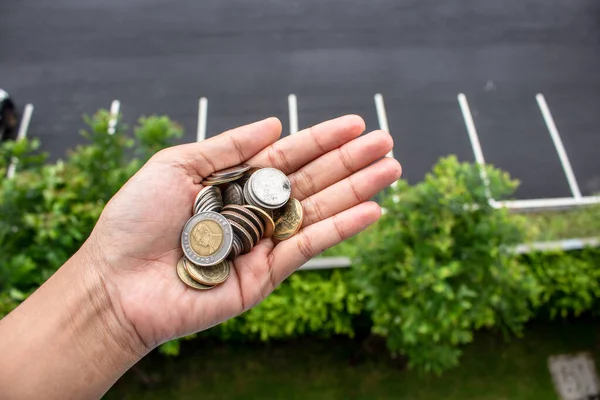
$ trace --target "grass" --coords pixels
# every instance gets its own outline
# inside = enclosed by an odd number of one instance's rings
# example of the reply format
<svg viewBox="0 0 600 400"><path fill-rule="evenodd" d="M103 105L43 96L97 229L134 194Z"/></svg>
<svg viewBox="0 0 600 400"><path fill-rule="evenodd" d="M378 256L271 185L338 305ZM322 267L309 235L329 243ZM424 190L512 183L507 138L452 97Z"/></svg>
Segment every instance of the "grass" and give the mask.
<svg viewBox="0 0 600 400"><path fill-rule="evenodd" d="M527 214L525 216L535 228L537 234L535 240L540 241L574 238L595 237L600 236L600 206L596 205L576 208L570 210L558 211L550 211Z"/></svg>
<svg viewBox="0 0 600 400"><path fill-rule="evenodd" d="M466 347L460 366L439 376L421 374L400 368L384 355L383 351L361 357L362 361L355 363L348 362L362 349L358 342L342 338L326 340L308 339L268 344L223 344L199 340L183 343L181 357L166 359L154 353L138 364L138 372L130 371L106 394L106 399L204 399L357 399L445 399L450 400L481 399L485 400L556 399L547 365L548 355L586 351L599 354L596 349L600 323L579 320L571 323L533 323L528 326L523 339L513 339L507 342L499 335L488 332L477 333L474 343ZM140 382L140 374L158 382L148 388Z"/></svg>

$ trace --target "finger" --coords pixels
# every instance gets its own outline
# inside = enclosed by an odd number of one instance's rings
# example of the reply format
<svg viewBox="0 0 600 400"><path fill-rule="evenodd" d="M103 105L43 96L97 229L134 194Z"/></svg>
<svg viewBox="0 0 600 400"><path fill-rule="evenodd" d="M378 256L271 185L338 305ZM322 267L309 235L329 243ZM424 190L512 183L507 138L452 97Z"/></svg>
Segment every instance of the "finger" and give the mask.
<svg viewBox="0 0 600 400"><path fill-rule="evenodd" d="M354 115L348 115L339 118L327 121L289 136L276 142L259 153L248 162L252 165L277 168L285 173L290 174L314 159L338 147L360 135L365 130L365 123L361 117Z"/></svg>
<svg viewBox="0 0 600 400"><path fill-rule="evenodd" d="M374 202L366 202L303 229L297 234L291 238L278 244L272 252L272 273L275 284L278 284L304 263L325 250L349 238L365 229L376 221L381 214L381 208Z"/></svg>
<svg viewBox="0 0 600 400"><path fill-rule="evenodd" d="M267 296L275 287L274 277L269 262L264 262L269 259L269 255L273 248L273 241L269 238L260 241L258 245L254 247L250 253L241 255L235 258L234 263L235 269L239 278L240 289L243 294L241 301L243 310L248 309Z"/></svg>
<svg viewBox="0 0 600 400"><path fill-rule="evenodd" d="M292 197L302 200L349 176L386 155L393 147L393 141L389 133L382 131L375 131L366 135L359 137L320 157L301 168L289 176L292 186Z"/></svg>
<svg viewBox="0 0 600 400"><path fill-rule="evenodd" d="M186 144L173 147L168 150L169 157L176 156L185 165L190 167L202 177L208 176L213 172L245 162L263 149L276 141L281 134L282 128L281 122L276 118L273 117L233 129L201 142Z"/></svg>
<svg viewBox="0 0 600 400"><path fill-rule="evenodd" d="M390 158L384 158L376 163L325 189L305 199L302 203L304 214L303 226L308 226L320 221L328 218L340 212L370 199L380 191L394 182L398 180L402 172L401 167L397 160Z"/></svg>

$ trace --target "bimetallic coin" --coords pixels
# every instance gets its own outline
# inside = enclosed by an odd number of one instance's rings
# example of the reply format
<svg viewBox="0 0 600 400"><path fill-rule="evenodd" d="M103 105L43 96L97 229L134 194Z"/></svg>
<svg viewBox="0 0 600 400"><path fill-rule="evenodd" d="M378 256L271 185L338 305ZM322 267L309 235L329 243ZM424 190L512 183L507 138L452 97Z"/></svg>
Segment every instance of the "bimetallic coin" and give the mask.
<svg viewBox="0 0 600 400"><path fill-rule="evenodd" d="M241 225L234 221L229 220L230 225L231 224L233 231L239 238L242 244L242 254L246 254L252 250L253 246L252 238L249 232L246 231Z"/></svg>
<svg viewBox="0 0 600 400"><path fill-rule="evenodd" d="M244 206L232 205L226 205L223 209L223 211L232 211L243 216L251 222L252 222L253 226L258 230L259 234L259 241L263 237L265 229L264 222L253 212L248 209Z"/></svg>
<svg viewBox="0 0 600 400"><path fill-rule="evenodd" d="M242 205L244 202L244 196L242 187L236 183L230 183L225 190L223 196L224 203L227 205L229 204Z"/></svg>
<svg viewBox="0 0 600 400"><path fill-rule="evenodd" d="M264 224L264 232L263 237L271 237L275 229L275 223L272 218L270 214L266 211L258 207L251 205L247 205L243 206L250 210L262 220Z"/></svg>
<svg viewBox="0 0 600 400"><path fill-rule="evenodd" d="M198 266L189 262L185 264L186 270L191 278L201 284L212 286L218 285L224 282L230 274L230 264L228 260L225 260L213 266Z"/></svg>
<svg viewBox="0 0 600 400"><path fill-rule="evenodd" d="M236 166L221 170L213 173L210 177L211 178L215 177L216 178L227 178L245 173L247 171L251 168L249 165L245 164L241 164Z"/></svg>
<svg viewBox="0 0 600 400"><path fill-rule="evenodd" d="M195 289L203 290L207 290L212 288L214 286L205 285L197 282L193 279L191 277L188 273L185 267L187 260L184 255L178 262L176 267L177 273L181 281L188 286Z"/></svg>
<svg viewBox="0 0 600 400"><path fill-rule="evenodd" d="M182 248L187 259L195 264L203 266L209 266L214 265L222 261L229 253L231 249L233 238L233 231L231 226L225 217L215 212L200 212L188 220L183 229L181 240Z"/></svg>
<svg viewBox="0 0 600 400"><path fill-rule="evenodd" d="M250 192L264 205L270 208L278 208L285 204L291 195L291 183L284 173L274 168L263 168L252 175L249 181L250 185Z"/></svg>
<svg viewBox="0 0 600 400"><path fill-rule="evenodd" d="M303 209L300 201L294 198L290 198L286 204L281 215L277 219L275 222L275 229L273 237L279 240L285 240L296 234L302 225L303 219Z"/></svg>
<svg viewBox="0 0 600 400"><path fill-rule="evenodd" d="M213 179L209 178L202 180L202 184L206 186L212 186L219 185L237 180L238 179L243 175L239 174L238 175L228 178L218 178Z"/></svg>
<svg viewBox="0 0 600 400"><path fill-rule="evenodd" d="M221 214L230 221L234 221L241 225L252 237L253 245L255 245L260 241L261 237L260 233L258 230L250 220L244 216L234 211L226 210L228 211L223 210Z"/></svg>

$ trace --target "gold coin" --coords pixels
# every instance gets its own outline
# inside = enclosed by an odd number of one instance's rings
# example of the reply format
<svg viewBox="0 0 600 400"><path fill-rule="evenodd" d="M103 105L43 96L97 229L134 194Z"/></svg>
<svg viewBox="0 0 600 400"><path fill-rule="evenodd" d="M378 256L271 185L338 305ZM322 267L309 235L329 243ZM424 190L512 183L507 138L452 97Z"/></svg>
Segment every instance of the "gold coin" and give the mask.
<svg viewBox="0 0 600 400"><path fill-rule="evenodd" d="M273 235L273 237L279 240L284 240L289 238L296 234L302 225L303 219L303 209L300 201L294 198L290 198L282 210L282 212L275 222L275 229Z"/></svg>
<svg viewBox="0 0 600 400"><path fill-rule="evenodd" d="M230 263L227 259L213 266L198 266L190 262L186 262L184 265L187 272L192 279L199 283L204 285L215 286L224 282L228 278L230 271Z"/></svg>
<svg viewBox="0 0 600 400"><path fill-rule="evenodd" d="M194 289L205 290L211 289L213 286L206 285L198 283L193 279L191 277L188 273L185 267L186 263L188 263L186 258L183 257L178 261L176 270L179 277L182 282L188 286L194 288Z"/></svg>
<svg viewBox="0 0 600 400"><path fill-rule="evenodd" d="M263 221L265 226L264 231L263 237L271 237L275 229L275 223L273 219L269 213L262 209L258 207L250 205L245 205L244 207L250 210L255 214Z"/></svg>
<svg viewBox="0 0 600 400"><path fill-rule="evenodd" d="M215 254L219 250L223 243L223 229L217 222L210 220L204 220L195 225L190 232L190 246L195 253L201 256L210 256Z"/></svg>
<svg viewBox="0 0 600 400"><path fill-rule="evenodd" d="M221 185L221 184L230 182L235 181L242 177L242 173L238 175L228 178L209 178L211 177L204 179L201 183L205 186L212 186Z"/></svg>

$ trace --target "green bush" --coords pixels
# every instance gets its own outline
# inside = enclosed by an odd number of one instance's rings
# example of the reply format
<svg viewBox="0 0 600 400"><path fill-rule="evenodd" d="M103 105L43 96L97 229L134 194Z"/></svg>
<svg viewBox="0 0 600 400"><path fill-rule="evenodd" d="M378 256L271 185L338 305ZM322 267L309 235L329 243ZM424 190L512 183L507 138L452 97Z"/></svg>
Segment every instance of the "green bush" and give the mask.
<svg viewBox="0 0 600 400"><path fill-rule="evenodd" d="M600 294L600 248L588 248L580 251L572 251L568 252L558 251L547 253L536 253L523 256L524 260L536 278L541 288L541 296L542 312L547 312L551 318L577 316L587 311L596 311Z"/></svg>
<svg viewBox="0 0 600 400"><path fill-rule="evenodd" d="M523 220L509 215L506 210L493 208L489 205L476 165L458 162L453 156L440 161L422 183L412 186L400 181L384 199L385 213L375 229L362 240L354 272L356 282L366 294L366 307L373 319L373 332L386 337L388 346L391 351L408 357L410 365L429 371L439 372L458 363L460 345L470 342L475 329L498 327L507 332L519 333L525 321L529 319L539 291L535 280L528 270L510 250L509 246L526 241L527 235ZM493 168L488 169L492 193L496 199L511 193L517 185L507 175Z"/></svg>
<svg viewBox="0 0 600 400"><path fill-rule="evenodd" d="M523 217L490 207L476 166L460 162L451 157L440 161L422 183L413 186L401 181L380 198L386 211L379 223L352 240L327 251L328 255L346 255L355 261L352 269L340 271L307 271L294 274L257 307L200 335L229 340L259 340L282 339L308 335L324 336L339 335L354 336L357 315L370 317L373 333L385 336L390 352L408 356L410 365L422 370L439 372L458 363L462 345L471 341L473 332L480 328L499 328L506 332L519 333L524 322L535 312L549 313L553 317L576 315L594 308L600 295L599 251L591 249L579 252L517 256L510 251L511 245L528 241L531 231L558 230L568 225L568 214L558 214L560 221L541 214ZM109 113L102 110L91 118L84 118L88 128L81 133L89 142L71 151L63 161L47 164L45 155L38 153L39 140L26 140L0 145L0 174L4 176L12 159L18 159L16 177L0 180L0 317L6 315L43 282L77 250L90 233L105 204L123 184L150 156L182 135L181 127L165 117L142 117L130 137L127 127L120 125L115 135L107 135ZM517 185L507 175L489 167L488 172L492 194L497 199L510 195ZM167 355L178 355L180 340L161 345L160 351ZM583 225L591 212L577 214Z"/></svg>
<svg viewBox="0 0 600 400"><path fill-rule="evenodd" d="M81 133L91 143L77 147L64 160L51 164L44 163L45 155L34 153L39 147L38 139L4 143L0 148L0 173L3 178L0 182L0 317L6 315L43 282L75 252L89 235L105 204L137 169L144 162L127 154L136 142L125 133L122 126L113 136L108 134L109 113L102 109L93 118L84 117L88 129ZM172 139L181 135L180 128L165 117L140 118L140 124L135 130L138 141L137 148L145 155L168 143ZM17 173L13 179L4 179L10 160L14 157L18 158ZM144 132L152 131L151 135Z"/></svg>

